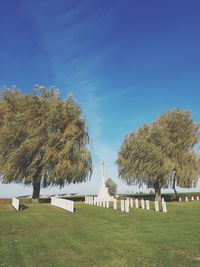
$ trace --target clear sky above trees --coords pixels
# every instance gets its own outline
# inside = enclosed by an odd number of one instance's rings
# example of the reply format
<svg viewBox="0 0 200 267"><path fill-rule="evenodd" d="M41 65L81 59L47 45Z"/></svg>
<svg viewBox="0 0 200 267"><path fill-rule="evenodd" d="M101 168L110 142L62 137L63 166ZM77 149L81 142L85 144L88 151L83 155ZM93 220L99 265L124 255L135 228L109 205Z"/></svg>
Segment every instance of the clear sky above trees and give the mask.
<svg viewBox="0 0 200 267"><path fill-rule="evenodd" d="M200 22L199 10L200 4L198 0L188 1L130 1L63 1L36 1L24 0L18 1L2 0L0 4L0 36L1 40L0 45L0 87L16 85L25 91L31 91L35 82L44 86L55 85L61 90L63 96L70 90L81 105L89 124L89 129L92 140L92 150L95 166L94 177L89 185L84 185L77 190L88 192L98 190L98 162L103 159L107 162L106 175L117 181L117 169L114 163L116 159L118 150L126 133L134 130L143 124L151 122L162 113L174 108L187 109L192 109L194 120L200 121L199 103L200 95L200 81L199 77L200 65L200 38L199 34ZM118 190L126 190L126 187L118 182Z"/></svg>

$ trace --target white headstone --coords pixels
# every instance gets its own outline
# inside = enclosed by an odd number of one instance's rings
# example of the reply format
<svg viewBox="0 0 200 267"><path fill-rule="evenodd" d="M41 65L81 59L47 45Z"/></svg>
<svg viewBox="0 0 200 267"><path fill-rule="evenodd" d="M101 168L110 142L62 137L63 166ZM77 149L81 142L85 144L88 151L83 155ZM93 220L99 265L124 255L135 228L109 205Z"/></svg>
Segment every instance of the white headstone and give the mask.
<svg viewBox="0 0 200 267"><path fill-rule="evenodd" d="M138 199L135 199L135 207L138 208Z"/></svg>
<svg viewBox="0 0 200 267"><path fill-rule="evenodd" d="M107 201L103 200L103 205L104 209L106 206L106 202Z"/></svg>
<svg viewBox="0 0 200 267"><path fill-rule="evenodd" d="M159 205L158 201L154 201L155 207L155 211L159 211Z"/></svg>
<svg viewBox="0 0 200 267"><path fill-rule="evenodd" d="M197 201L199 201L199 196L196 197Z"/></svg>
<svg viewBox="0 0 200 267"><path fill-rule="evenodd" d="M125 202L125 212L129 213L129 199L126 199Z"/></svg>
<svg viewBox="0 0 200 267"><path fill-rule="evenodd" d="M185 197L185 201L188 202L188 197Z"/></svg>
<svg viewBox="0 0 200 267"><path fill-rule="evenodd" d="M165 202L164 198L162 198L162 202Z"/></svg>
<svg viewBox="0 0 200 267"><path fill-rule="evenodd" d="M149 210L150 210L150 204L149 200L146 200L146 209Z"/></svg>
<svg viewBox="0 0 200 267"><path fill-rule="evenodd" d="M145 203L143 198L141 201L141 208L144 209L145 209Z"/></svg>
<svg viewBox="0 0 200 267"><path fill-rule="evenodd" d="M109 201L107 199L106 204L106 208L109 208Z"/></svg>
<svg viewBox="0 0 200 267"><path fill-rule="evenodd" d="M133 207L133 199L131 197L130 202L130 207Z"/></svg>
<svg viewBox="0 0 200 267"><path fill-rule="evenodd" d="M162 211L165 213L167 213L167 209L166 202L162 202Z"/></svg>
<svg viewBox="0 0 200 267"><path fill-rule="evenodd" d="M191 200L194 201L194 197L192 195Z"/></svg>
<svg viewBox="0 0 200 267"><path fill-rule="evenodd" d="M18 212L20 210L20 206L19 199L15 198L13 198L12 201L12 205Z"/></svg>
<svg viewBox="0 0 200 267"><path fill-rule="evenodd" d="M183 201L182 200L180 196L179 198L179 202Z"/></svg>
<svg viewBox="0 0 200 267"><path fill-rule="evenodd" d="M117 210L117 201L118 200L114 199L113 204L114 210Z"/></svg>
<svg viewBox="0 0 200 267"><path fill-rule="evenodd" d="M125 207L124 206L124 200L120 200L121 207L121 211L124 212Z"/></svg>

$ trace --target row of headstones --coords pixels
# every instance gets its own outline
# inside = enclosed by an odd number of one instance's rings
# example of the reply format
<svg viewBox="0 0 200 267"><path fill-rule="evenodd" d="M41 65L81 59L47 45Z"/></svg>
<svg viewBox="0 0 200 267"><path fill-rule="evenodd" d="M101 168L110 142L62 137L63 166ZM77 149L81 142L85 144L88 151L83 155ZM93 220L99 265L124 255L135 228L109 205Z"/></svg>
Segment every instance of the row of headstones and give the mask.
<svg viewBox="0 0 200 267"><path fill-rule="evenodd" d="M139 208L143 209L150 210L150 201L148 200L141 199L140 204L139 206L139 200L137 199L135 199L135 208ZM161 211L165 213L167 213L167 207L166 203L162 197L161 207ZM158 201L154 201L155 212L156 211L160 211L159 203ZM133 199L131 197L130 200L130 207L134 207Z"/></svg>
<svg viewBox="0 0 200 267"><path fill-rule="evenodd" d="M189 201L188 197L185 197L185 201L188 202ZM194 201L195 201L195 199L192 195L191 200ZM179 202L183 201L182 200L181 196L180 198L179 196ZM198 197L197 195L196 200L199 201L199 196Z"/></svg>
<svg viewBox="0 0 200 267"><path fill-rule="evenodd" d="M101 206L107 208L109 208L109 200L107 199L101 199L97 197L85 196L85 203L93 205ZM130 208L134 207L134 203L132 198L128 198L125 200L120 200L120 210L123 212L129 212L129 208L132 207ZM135 199L135 208L139 208L140 207L143 209L150 210L150 204L149 200L146 200L142 199L140 205L139 204L139 200L137 199ZM161 211L167 213L167 208L166 203L163 198L162 201L162 207ZM154 202L155 207L155 211L160 211L159 204L158 200ZM117 210L117 201L115 198L113 201L113 206L114 210Z"/></svg>

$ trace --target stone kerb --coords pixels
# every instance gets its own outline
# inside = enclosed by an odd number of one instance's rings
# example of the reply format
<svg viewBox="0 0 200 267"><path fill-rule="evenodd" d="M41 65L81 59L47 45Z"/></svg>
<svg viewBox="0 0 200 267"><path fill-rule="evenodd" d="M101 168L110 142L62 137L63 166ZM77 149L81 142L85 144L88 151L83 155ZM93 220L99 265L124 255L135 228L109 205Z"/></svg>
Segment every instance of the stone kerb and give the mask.
<svg viewBox="0 0 200 267"><path fill-rule="evenodd" d="M20 206L19 199L15 198L13 198L12 201L12 205L18 212L20 210Z"/></svg>
<svg viewBox="0 0 200 267"><path fill-rule="evenodd" d="M51 197L51 205L58 207L73 213L74 211L74 201L69 200L65 199L63 199L56 197Z"/></svg>

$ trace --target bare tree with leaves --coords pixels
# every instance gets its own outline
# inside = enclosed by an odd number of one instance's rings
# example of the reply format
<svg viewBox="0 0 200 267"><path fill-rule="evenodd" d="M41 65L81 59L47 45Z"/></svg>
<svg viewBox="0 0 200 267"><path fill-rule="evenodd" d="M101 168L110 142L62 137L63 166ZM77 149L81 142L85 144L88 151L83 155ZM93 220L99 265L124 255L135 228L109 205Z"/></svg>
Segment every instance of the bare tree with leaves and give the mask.
<svg viewBox="0 0 200 267"><path fill-rule="evenodd" d="M70 94L65 100L62 100L58 91L54 86L48 89L41 86L37 86L33 93L25 94L16 89L7 89L2 91L0 101L0 171L4 183L8 183L15 182L33 186L33 193L32 198L39 198L40 190L41 186L46 187L52 185L63 187L66 184L83 182L90 179L92 171L92 162L91 155L88 149L89 138L85 120L79 106Z"/></svg>
<svg viewBox="0 0 200 267"><path fill-rule="evenodd" d="M191 112L176 110L172 110L160 116L155 122L148 125L145 125L135 132L128 134L125 139L118 154L117 164L118 166L120 178L130 184L139 184L140 186L144 184L155 189L155 197L158 201L161 197L161 188L171 186L175 189L175 185L188 188L195 185L198 180L200 169L200 161L199 156L195 150L195 146L200 139L199 131L200 127L199 124L194 123L192 117Z"/></svg>

